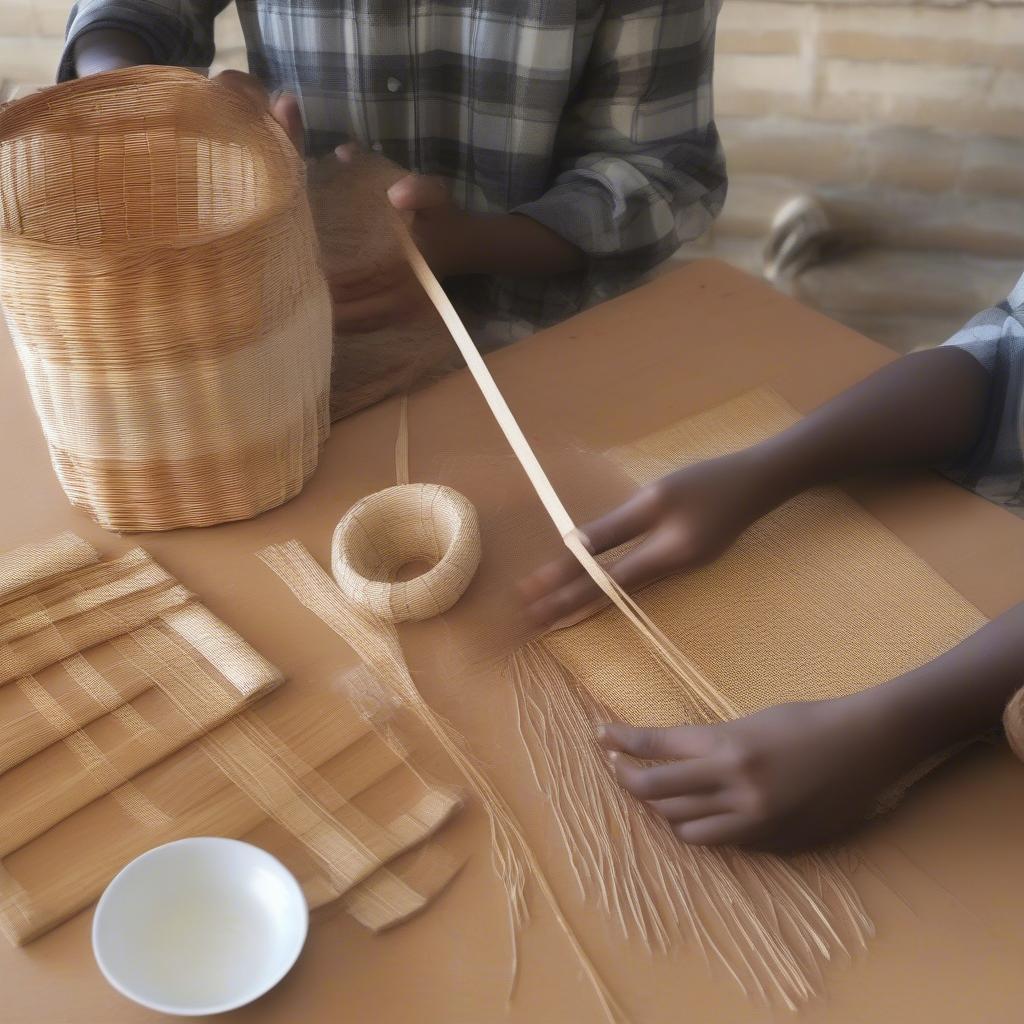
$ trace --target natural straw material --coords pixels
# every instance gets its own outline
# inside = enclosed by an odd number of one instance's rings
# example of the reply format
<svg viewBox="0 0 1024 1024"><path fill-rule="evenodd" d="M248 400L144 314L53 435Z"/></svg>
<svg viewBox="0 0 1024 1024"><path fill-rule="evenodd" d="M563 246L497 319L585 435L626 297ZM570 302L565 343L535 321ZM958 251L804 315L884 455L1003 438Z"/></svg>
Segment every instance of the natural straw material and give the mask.
<svg viewBox="0 0 1024 1024"><path fill-rule="evenodd" d="M54 538L40 542L32 542L0 555L0 602L9 602L33 590L48 579L84 568L99 561L99 555L90 544L70 532L66 532Z"/></svg>
<svg viewBox="0 0 1024 1024"><path fill-rule="evenodd" d="M70 500L110 530L154 530L207 525L254 516L296 495L315 468L327 433L331 346L331 309L305 193L303 164L276 122L239 95L190 72L166 68L133 68L63 84L0 109L0 297L58 476Z"/></svg>
<svg viewBox="0 0 1024 1024"><path fill-rule="evenodd" d="M583 898L595 902L625 936L640 938L651 949L668 950L681 941L693 942L708 961L724 969L747 996L793 1009L822 990L821 972L825 962L861 949L874 930L848 873L838 859L826 852L793 859L738 850L680 844L666 823L620 787L608 769L607 756L596 742L596 726L611 716L587 691L587 677L573 677L537 642L515 652L509 663L509 676L516 692L520 729L538 785L546 796ZM650 680L623 680L623 689L642 689Z"/></svg>
<svg viewBox="0 0 1024 1024"><path fill-rule="evenodd" d="M339 589L355 604L377 618L393 623L424 620L446 612L464 593L479 566L481 555L480 535L475 508L464 496L448 487L429 484L404 484L376 492L356 503L336 526L332 548L332 570ZM405 581L398 578L401 569L423 563L429 564L428 570Z"/></svg>
<svg viewBox="0 0 1024 1024"><path fill-rule="evenodd" d="M363 883L373 891L395 887L390 872L379 877L382 862L430 837L459 809L458 797L416 779L404 764L404 752L393 752L371 728L340 707L325 709L321 700L272 700L238 716L69 817L0 863L0 928L15 944L25 944L90 905L117 871L132 858L161 843L192 835L217 835L247 839L280 854L285 864L303 881L312 905L323 905Z"/></svg>
<svg viewBox="0 0 1024 1024"><path fill-rule="evenodd" d="M266 695L282 681L279 672L263 660L253 657L247 645L204 607L195 603L162 616L113 643L138 666L151 685L137 696L0 775L0 858L29 842L54 825L232 717L249 704ZM36 699L38 711L57 729L68 721L59 705ZM202 669L196 661L200 650L210 667ZM93 689L107 682L97 671ZM237 669L239 656L248 660L244 672ZM82 676L84 687L91 682Z"/></svg>
<svg viewBox="0 0 1024 1024"><path fill-rule="evenodd" d="M512 983L517 979L518 930L527 919L526 882L532 876L555 915L609 1020L622 1019L622 1011L570 925L512 809L484 772L464 748L464 741L454 727L434 710L424 698L409 669L394 622L374 616L347 597L302 544L295 540L263 549L258 556L279 577L305 607L316 615L350 646L397 704L413 714L450 758L481 803L490 821L493 866L506 892L513 936Z"/></svg>
<svg viewBox="0 0 1024 1024"><path fill-rule="evenodd" d="M794 1005L820 989L821 960L860 943L870 934L870 924L840 858L828 852L796 860L740 851L706 850L678 845L665 823L616 785L594 737L596 722L617 718L639 727L720 721L721 712L666 671L654 652L636 643L630 625L612 608L516 652L509 669L519 700L523 736L579 879L623 929L660 946L680 923L749 990ZM640 599L674 645L685 650L721 698L719 703L743 715L788 701L836 698L884 681L936 657L981 626L983 617L899 540L839 489L823 488L806 493L758 522L714 564L646 587ZM750 445L794 423L798 414L771 390L758 389L606 454L640 486L684 465ZM885 797L889 807L928 764ZM611 842L605 821L625 839ZM777 913L784 898L793 901L782 918Z"/></svg>
<svg viewBox="0 0 1024 1024"><path fill-rule="evenodd" d="M14 617L5 622L5 610L0 608L0 685L31 674L97 645L124 635L164 613L187 604L194 597L142 551L138 549L120 559L82 570L39 594L4 607L14 609ZM64 600L57 600L55 596L73 592L86 580L95 585ZM42 602L22 615L22 605Z"/></svg>
<svg viewBox="0 0 1024 1024"><path fill-rule="evenodd" d="M287 694L263 700L281 681L280 673L138 548L106 563L80 539L66 535L0 556L0 654L30 654L37 670L0 687L0 929L16 943L25 943L85 907L131 856L177 837L198 834L244 835L278 855L301 879L312 907L338 900L364 925L380 931L423 909L457 872L461 863L440 848L402 857L443 825L460 806L459 796L427 782L408 763L408 752L391 733L380 735L351 704Z"/></svg>
<svg viewBox="0 0 1024 1024"><path fill-rule="evenodd" d="M567 631L565 645L575 655L570 680L550 652L563 656L555 636L547 653L540 646L517 653L509 666L520 703L523 734L531 749L539 783L548 791L580 881L597 885L599 898L626 928L631 921L652 944L664 944L670 922L684 920L706 950L711 950L743 988L794 1008L817 990L822 961L849 947L840 932L863 944L872 927L843 869L835 859L822 856L803 865L729 851L679 847L662 824L649 821L619 793L604 768L595 744L581 742L592 727L592 716L612 709L636 725L721 721L741 714L743 693L707 671L714 659L700 662L683 653L679 639L691 653L689 638L669 636L612 578L595 557L536 456L461 320L398 217L393 222L412 268L450 330L478 387L562 540L617 611L591 622ZM647 706L653 698L674 704L675 719L654 721L631 712ZM691 612L685 601L657 609L667 627L674 616ZM616 827L627 837L618 847L596 821ZM734 642L729 633L713 638L714 649ZM769 572L769 582L777 590L788 581ZM706 633L706 621L698 615L696 634ZM629 659L642 662L648 671L633 671ZM751 628L753 642L764 644L763 634ZM946 628L945 640L955 643L955 632ZM572 687L588 691L577 699Z"/></svg>

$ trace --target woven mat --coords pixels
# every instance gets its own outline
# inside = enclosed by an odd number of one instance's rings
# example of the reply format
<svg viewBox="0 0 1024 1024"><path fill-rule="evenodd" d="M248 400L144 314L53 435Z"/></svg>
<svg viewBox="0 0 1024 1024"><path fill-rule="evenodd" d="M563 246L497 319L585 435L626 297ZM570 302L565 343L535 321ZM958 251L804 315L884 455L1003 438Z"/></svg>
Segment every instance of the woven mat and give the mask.
<svg viewBox="0 0 1024 1024"><path fill-rule="evenodd" d="M973 633L986 619L913 552L845 493L829 486L802 494L756 523L726 555L708 567L656 583L643 591L641 605L663 630L744 714L786 701L834 697L866 689L931 660ZM631 724L665 726L693 720L693 710L683 691L669 681L651 654L638 643L623 617L611 610L543 640L546 647L608 708ZM758 389L667 429L606 453L638 484L645 484L678 467L750 445L789 426L799 415L770 389Z"/></svg>
<svg viewBox="0 0 1024 1024"><path fill-rule="evenodd" d="M163 842L198 834L246 837L277 854L301 880L311 907L338 900L364 925L378 930L405 919L424 906L453 876L461 864L436 845L408 853L443 825L460 806L459 796L427 782L408 765L408 753L391 734L381 735L349 702L334 696L329 707L283 688L280 673L140 549L106 562L84 541L67 534L0 556L0 742L0 928L17 945L31 940L92 903L115 873L135 856Z"/></svg>

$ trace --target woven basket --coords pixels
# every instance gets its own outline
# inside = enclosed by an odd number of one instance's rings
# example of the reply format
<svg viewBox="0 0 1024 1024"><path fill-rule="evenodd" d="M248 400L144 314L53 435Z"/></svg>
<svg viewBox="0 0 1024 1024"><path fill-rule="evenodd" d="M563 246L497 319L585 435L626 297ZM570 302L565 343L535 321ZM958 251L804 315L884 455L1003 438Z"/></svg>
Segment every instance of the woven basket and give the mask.
<svg viewBox="0 0 1024 1024"><path fill-rule="evenodd" d="M274 120L231 91L189 72L165 68L133 68L57 86L0 110L0 296L59 478L70 500L108 529L134 531L210 525L254 516L295 496L315 469L329 426L332 315L307 202L302 162Z"/></svg>

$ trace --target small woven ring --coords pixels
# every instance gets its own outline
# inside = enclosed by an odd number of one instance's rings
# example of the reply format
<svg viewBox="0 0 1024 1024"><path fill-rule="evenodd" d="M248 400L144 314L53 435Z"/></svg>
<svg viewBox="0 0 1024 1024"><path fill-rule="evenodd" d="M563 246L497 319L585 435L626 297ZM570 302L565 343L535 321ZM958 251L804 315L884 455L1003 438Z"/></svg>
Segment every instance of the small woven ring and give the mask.
<svg viewBox="0 0 1024 1024"><path fill-rule="evenodd" d="M446 612L462 596L477 571L482 553L476 509L467 498L450 488L432 484L409 484L391 487L363 498L350 509L336 527L332 547L332 570L338 586L354 604L377 617L393 623L424 620ZM426 561L432 566L427 572L408 580L398 580L400 570L411 563Z"/></svg>

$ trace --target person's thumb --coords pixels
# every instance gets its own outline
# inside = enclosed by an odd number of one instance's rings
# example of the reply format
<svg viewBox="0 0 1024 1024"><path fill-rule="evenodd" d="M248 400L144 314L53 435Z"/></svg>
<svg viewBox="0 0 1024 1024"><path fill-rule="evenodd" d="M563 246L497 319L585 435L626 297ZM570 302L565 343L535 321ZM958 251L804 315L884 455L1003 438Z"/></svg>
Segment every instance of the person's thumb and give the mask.
<svg viewBox="0 0 1024 1024"><path fill-rule="evenodd" d="M300 105L296 97L290 94L283 94L275 99L271 107L272 115L285 131L300 156L304 155L304 129Z"/></svg>
<svg viewBox="0 0 1024 1024"><path fill-rule="evenodd" d="M352 163L363 154L363 148L356 142L347 142L336 147L334 153L336 158L341 164L348 165Z"/></svg>
<svg viewBox="0 0 1024 1024"><path fill-rule="evenodd" d="M449 191L443 180L436 177L414 174L410 174L396 182L388 191L388 198L394 208L400 211L418 212L444 206L451 202Z"/></svg>

